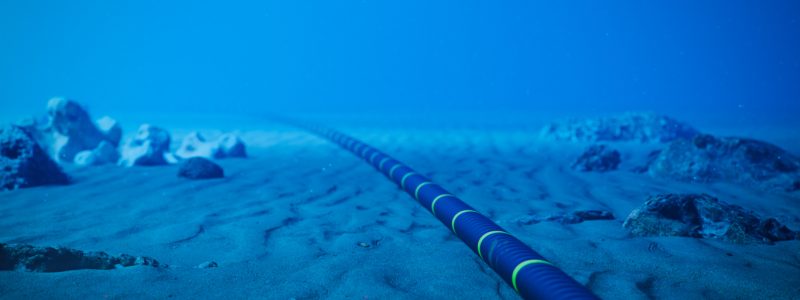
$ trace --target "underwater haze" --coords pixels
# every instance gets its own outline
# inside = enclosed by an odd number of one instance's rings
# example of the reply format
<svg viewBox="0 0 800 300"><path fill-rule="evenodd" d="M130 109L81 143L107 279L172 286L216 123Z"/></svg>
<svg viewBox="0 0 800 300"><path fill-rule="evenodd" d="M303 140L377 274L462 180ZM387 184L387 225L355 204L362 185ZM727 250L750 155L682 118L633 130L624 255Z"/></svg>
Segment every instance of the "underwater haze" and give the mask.
<svg viewBox="0 0 800 300"><path fill-rule="evenodd" d="M800 4L793 1L684 1L599 3L592 1L553 3L530 1L487 2L477 1L406 1L390 3L379 1L263 1L222 3L213 1L7 1L0 5L0 34L4 43L0 55L0 100L18 111L41 107L41 100L58 95L80 99L93 108L149 111L152 107L173 112L297 112L452 111L557 111L612 112L634 110L662 111L684 117L760 122L794 122L800 109L800 24ZM712 110L715 116L696 116Z"/></svg>
<svg viewBox="0 0 800 300"><path fill-rule="evenodd" d="M800 1L207 1L6 1L0 4L0 299L600 299L797 299L800 294Z"/></svg>

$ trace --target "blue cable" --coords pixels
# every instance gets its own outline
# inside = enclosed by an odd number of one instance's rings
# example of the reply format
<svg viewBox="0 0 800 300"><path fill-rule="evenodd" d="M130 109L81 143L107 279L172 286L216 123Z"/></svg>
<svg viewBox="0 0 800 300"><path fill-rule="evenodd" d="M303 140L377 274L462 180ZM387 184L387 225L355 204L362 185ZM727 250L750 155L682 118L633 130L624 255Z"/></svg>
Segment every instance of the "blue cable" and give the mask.
<svg viewBox="0 0 800 300"><path fill-rule="evenodd" d="M517 292L525 299L598 299L593 293L548 261L542 256L486 217L443 188L392 157L362 142L336 131L313 125L306 125L288 122L306 129L335 143L363 159L394 182L427 209L456 235Z"/></svg>

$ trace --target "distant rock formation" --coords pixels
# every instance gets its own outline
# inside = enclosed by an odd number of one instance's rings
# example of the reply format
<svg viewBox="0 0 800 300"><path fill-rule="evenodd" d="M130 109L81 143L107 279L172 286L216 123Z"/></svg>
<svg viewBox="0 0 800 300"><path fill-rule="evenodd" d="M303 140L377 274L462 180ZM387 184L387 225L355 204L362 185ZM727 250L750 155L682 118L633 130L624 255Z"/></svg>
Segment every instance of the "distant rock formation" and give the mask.
<svg viewBox="0 0 800 300"><path fill-rule="evenodd" d="M52 184L67 184L69 180L66 174L64 174L60 168L39 146L27 133L17 126L8 126L0 129L0 174L2 178L0 189L13 189Z"/></svg>
<svg viewBox="0 0 800 300"><path fill-rule="evenodd" d="M205 158L199 157L193 157L182 162L177 176L192 179L202 179L223 178L224 174L223 169L215 163Z"/></svg>
<svg viewBox="0 0 800 300"><path fill-rule="evenodd" d="M541 136L546 139L562 141L583 142L616 142L633 141L645 143L661 143L668 142L678 139L690 139L700 132L686 124L665 116L649 113L627 113L620 116L588 119L575 119L558 122L545 126L541 132Z"/></svg>
<svg viewBox="0 0 800 300"><path fill-rule="evenodd" d="M647 168L648 173L655 176L690 182L702 182L727 181L770 190L791 191L797 191L800 186L800 159L793 155L774 145L757 140L742 138L718 138L705 134L701 134L690 140L678 140L673 142L657 155Z"/></svg>
<svg viewBox="0 0 800 300"><path fill-rule="evenodd" d="M737 244L766 243L796 239L800 239L800 234L789 229L772 218L761 220L753 212L747 211L739 206L727 204L707 194L663 194L650 197L642 206L632 211L623 224L635 236L680 236L684 237L718 239Z"/></svg>
<svg viewBox="0 0 800 300"><path fill-rule="evenodd" d="M178 158L186 159L194 157L213 158L217 159L233 157L238 157L242 158L247 156L244 142L236 135L229 133L221 135L215 142L208 142L203 136L196 132L192 132L184 138L180 146L175 153Z"/></svg>
<svg viewBox="0 0 800 300"><path fill-rule="evenodd" d="M46 117L39 119L32 118L24 121L19 124L57 163L72 163L78 154L85 151L91 151L98 148L101 142L106 142L115 149L118 145L122 134L121 128L113 118L105 117L98 120L96 124L92 122L88 113L80 104L75 101L63 98L52 98L48 103ZM83 154L82 162L88 154Z"/></svg>
<svg viewBox="0 0 800 300"><path fill-rule="evenodd" d="M173 162L169 154L170 141L171 141L170 135L166 130L147 124L143 124L139 128L135 137L130 138L121 149L119 164L126 167L137 166L148 166L165 165Z"/></svg>
<svg viewBox="0 0 800 300"><path fill-rule="evenodd" d="M603 172L616 170L621 161L621 154L616 150L611 149L605 145L592 145L580 156L572 166L574 170L586 172Z"/></svg>
<svg viewBox="0 0 800 300"><path fill-rule="evenodd" d="M159 267L163 265L151 257L135 256L124 254L117 257L108 255L104 252L88 252L67 248L37 247L29 245L9 245L0 243L0 270L9 271L48 272L58 272L85 269L92 269L107 270L121 267L138 266L146 266Z"/></svg>

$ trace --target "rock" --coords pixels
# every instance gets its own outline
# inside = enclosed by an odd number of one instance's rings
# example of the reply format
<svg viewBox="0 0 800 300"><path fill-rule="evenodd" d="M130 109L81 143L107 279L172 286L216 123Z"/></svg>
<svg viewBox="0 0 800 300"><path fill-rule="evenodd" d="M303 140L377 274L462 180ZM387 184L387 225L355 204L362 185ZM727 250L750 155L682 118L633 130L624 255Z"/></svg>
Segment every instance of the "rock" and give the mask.
<svg viewBox="0 0 800 300"><path fill-rule="evenodd" d="M552 216L547 218L546 221L553 221L560 222L566 224L576 224L581 223L585 221L602 220L614 220L614 217L612 213L608 211L594 210L588 210L584 211L577 211L570 213L562 215L558 215Z"/></svg>
<svg viewBox="0 0 800 300"><path fill-rule="evenodd" d="M224 174L223 169L215 163L205 158L199 157L193 157L182 162L177 176L192 179L202 179L223 178Z"/></svg>
<svg viewBox="0 0 800 300"><path fill-rule="evenodd" d="M98 146L98 147L90 151L84 151L80 152L75 156L74 163L80 166L87 166L107 164L112 163L116 163L119 158L119 154L116 148L109 143L110 142L103 140Z"/></svg>
<svg viewBox="0 0 800 300"><path fill-rule="evenodd" d="M130 167L135 165L140 166L146 166L165 165L172 162L168 153L170 145L170 136L168 132L163 129L147 124L142 124L139 128L135 137L129 139L122 148L121 153L121 157L119 164L123 166Z"/></svg>
<svg viewBox="0 0 800 300"><path fill-rule="evenodd" d="M238 136L231 133L221 135L217 142L219 149L219 158L224 157L231 157L242 158L247 157L245 144Z"/></svg>
<svg viewBox="0 0 800 300"><path fill-rule="evenodd" d="M60 168L25 131L18 127L14 126L8 126L0 129L0 174L2 174L2 180L0 189L7 189L11 190L21 188L52 184L66 184L70 181Z"/></svg>
<svg viewBox="0 0 800 300"><path fill-rule="evenodd" d="M551 215L546 217L526 216L517 220L516 223L520 225L529 225L547 221L548 222L559 222L565 224L577 224L585 221L604 220L614 220L615 218L612 212L600 210L580 210L569 213Z"/></svg>
<svg viewBox="0 0 800 300"><path fill-rule="evenodd" d="M770 218L762 221L752 212L744 210L742 207L728 204L706 194L663 194L650 197L642 206L632 211L623 224L635 236L675 236L716 239L739 244L762 243L770 243L800 238L800 234L789 229L774 219Z"/></svg>
<svg viewBox="0 0 800 300"><path fill-rule="evenodd" d="M91 120L89 114L81 105L74 101L63 98L53 98L48 103L47 109L50 120L49 125L54 135L52 144L43 146L50 147L56 161L73 162L76 154L82 151L95 149L101 141L105 140L105 136L95 125Z"/></svg>
<svg viewBox="0 0 800 300"><path fill-rule="evenodd" d="M616 170L621 161L621 154L616 150L611 149L604 145L593 145L588 148L576 161L572 166L573 169L580 171L587 172L591 171L602 172Z"/></svg>
<svg viewBox="0 0 800 300"><path fill-rule="evenodd" d="M216 143L207 142L203 136L197 132L192 132L183 139L181 144L175 154L178 158L186 159L194 157L213 158L217 156L218 146Z"/></svg>
<svg viewBox="0 0 800 300"><path fill-rule="evenodd" d="M196 132L192 132L184 138L179 148L174 154L178 157L184 159L195 157L212 158L218 159L236 157L242 158L247 156L245 144L239 137L233 134L229 133L221 135L215 142L208 142L203 136Z"/></svg>
<svg viewBox="0 0 800 300"><path fill-rule="evenodd" d="M103 252L85 252L69 248L37 247L29 245L9 245L0 243L0 270L11 270L35 272L58 272L83 269L91 269L108 270L121 267L138 266L162 267L159 262L149 257L139 257L123 254L118 257L111 256Z"/></svg>
<svg viewBox="0 0 800 300"><path fill-rule="evenodd" d="M628 141L633 141L645 143L661 143L668 142L678 139L690 139L698 134L697 130L688 125L668 117L650 113L629 113L614 117L587 119L575 119L558 122L545 126L541 132L541 136L546 139L562 141L583 142L592 142L607 141L611 142Z"/></svg>
<svg viewBox="0 0 800 300"><path fill-rule="evenodd" d="M105 140L109 142L114 148L118 147L122 137L122 129L116 120L107 116L105 116L95 121L98 129L104 136Z"/></svg>
<svg viewBox="0 0 800 300"><path fill-rule="evenodd" d="M647 172L653 176L689 182L702 182L727 181L768 190L795 191L800 180L800 159L793 155L774 145L757 140L742 138L717 138L710 135L702 134L691 140L678 140L671 143L657 155L655 159L648 165Z"/></svg>
<svg viewBox="0 0 800 300"><path fill-rule="evenodd" d="M196 267L196 268L201 269L217 268L218 266L218 264L216 262L212 261L208 261L203 263L202 263L197 266Z"/></svg>

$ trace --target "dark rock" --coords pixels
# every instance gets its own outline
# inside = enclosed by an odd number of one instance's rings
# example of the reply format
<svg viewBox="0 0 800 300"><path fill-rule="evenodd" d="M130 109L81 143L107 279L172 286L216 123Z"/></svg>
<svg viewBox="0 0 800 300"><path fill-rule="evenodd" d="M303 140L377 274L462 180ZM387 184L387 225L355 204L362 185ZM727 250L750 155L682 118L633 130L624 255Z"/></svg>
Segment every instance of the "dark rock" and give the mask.
<svg viewBox="0 0 800 300"><path fill-rule="evenodd" d="M577 160L572 166L573 169L580 171L587 172L591 171L602 172L616 170L621 161L621 156L618 151L611 149L604 145L593 145L588 148Z"/></svg>
<svg viewBox="0 0 800 300"><path fill-rule="evenodd" d="M8 126L0 129L0 172L2 179L0 189L13 189L52 184L67 184L69 180L66 174L64 174L60 168L36 143L27 133L18 127L14 126Z"/></svg>
<svg viewBox="0 0 800 300"><path fill-rule="evenodd" d="M560 222L566 224L576 224L581 223L585 221L602 220L612 220L615 218L611 212L598 210L587 210L585 211L577 211L563 215L552 216L547 219L549 221L555 221Z"/></svg>
<svg viewBox="0 0 800 300"><path fill-rule="evenodd" d="M739 206L727 204L707 194L663 194L650 197L642 206L632 211L622 226L629 229L633 235L642 236L680 236L687 237L717 239L739 244L760 243L768 243L796 239L799 235L774 219L760 220L753 212L745 210Z"/></svg>
<svg viewBox="0 0 800 300"><path fill-rule="evenodd" d="M610 211L594 210L587 210L583 211L577 211L569 213L552 215L545 217L528 216L518 219L516 222L521 225L528 225L535 224L546 221L549 222L559 222L565 224L577 224L585 221L604 220L614 220L614 216Z"/></svg>
<svg viewBox="0 0 800 300"><path fill-rule="evenodd" d="M598 220L613 220L614 218L613 214L609 211L595 210L588 210L584 211L576 211L572 214L582 219L587 221Z"/></svg>
<svg viewBox="0 0 800 300"><path fill-rule="evenodd" d="M69 248L37 247L29 245L9 245L0 243L0 270L12 271L10 270L37 272L58 272L83 269L95 269L106 270L139 265L157 267L162 266L159 262L149 257L139 257L123 254L118 257L111 256L103 252L85 252Z"/></svg>
<svg viewBox="0 0 800 300"><path fill-rule="evenodd" d="M146 166L165 165L173 162L169 154L169 150L171 138L169 134L166 130L147 124L142 124L139 128L135 137L128 140L122 148L121 153L120 165L128 167L135 166Z"/></svg>
<svg viewBox="0 0 800 300"><path fill-rule="evenodd" d="M800 177L800 159L774 145L757 140L741 138L717 138L710 135L702 134L691 140L680 140L670 143L668 147L659 153L647 168L649 173L654 176L689 182L702 182L727 181L770 190L796 191Z"/></svg>
<svg viewBox="0 0 800 300"><path fill-rule="evenodd" d="M646 143L656 142L660 143L672 141L678 139L690 139L698 134L697 130L688 125L668 117L650 113L629 113L614 117L587 119L575 119L552 123L541 130L541 137L552 140L593 142L604 141L614 142L621 141L634 141Z"/></svg>
<svg viewBox="0 0 800 300"><path fill-rule="evenodd" d="M220 178L224 177L223 169L215 163L205 158L199 157L195 157L183 161L179 170L178 176L193 179L203 179Z"/></svg>

